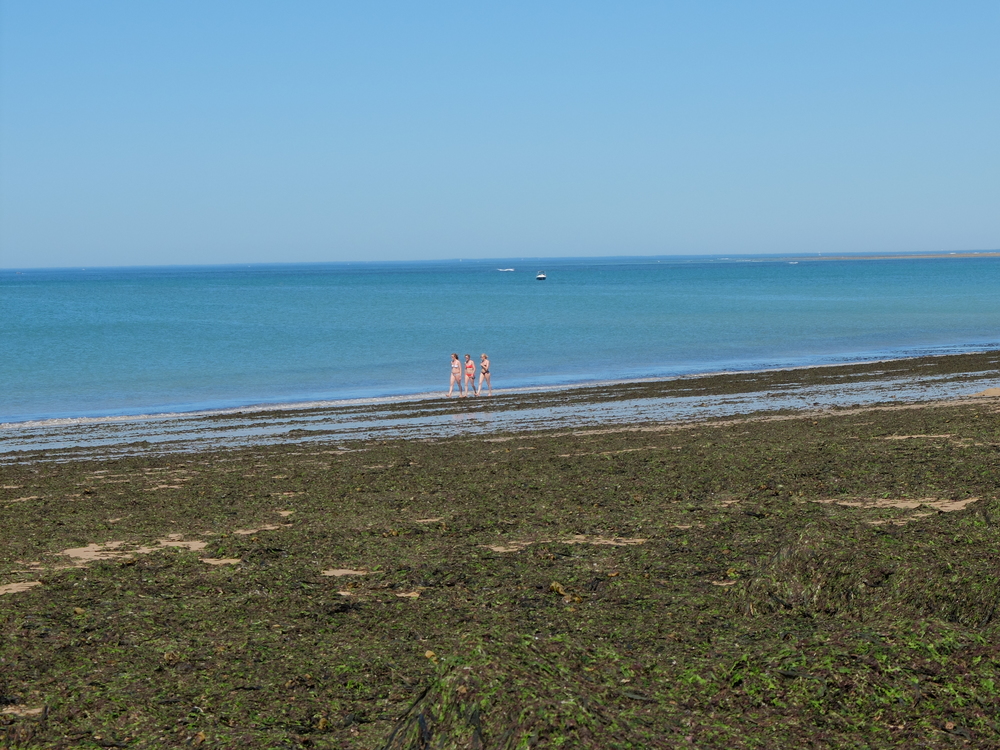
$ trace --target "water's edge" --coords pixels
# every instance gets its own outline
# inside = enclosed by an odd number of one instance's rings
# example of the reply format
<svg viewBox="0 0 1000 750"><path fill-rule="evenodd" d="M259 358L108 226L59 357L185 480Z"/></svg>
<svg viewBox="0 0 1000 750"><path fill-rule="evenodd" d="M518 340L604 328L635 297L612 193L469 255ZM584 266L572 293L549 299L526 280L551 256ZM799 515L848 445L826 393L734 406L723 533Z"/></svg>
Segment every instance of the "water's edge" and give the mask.
<svg viewBox="0 0 1000 750"><path fill-rule="evenodd" d="M969 397L1000 385L1000 351L788 369L708 374L660 380L615 381L577 386L497 390L492 398L444 399L440 393L377 399L307 403L187 413L0 424L0 463L47 459L66 460L150 453L173 453L285 443L324 442L332 443L376 439L424 439L600 425L630 425L706 419L764 412L824 410L881 403L913 403Z"/></svg>

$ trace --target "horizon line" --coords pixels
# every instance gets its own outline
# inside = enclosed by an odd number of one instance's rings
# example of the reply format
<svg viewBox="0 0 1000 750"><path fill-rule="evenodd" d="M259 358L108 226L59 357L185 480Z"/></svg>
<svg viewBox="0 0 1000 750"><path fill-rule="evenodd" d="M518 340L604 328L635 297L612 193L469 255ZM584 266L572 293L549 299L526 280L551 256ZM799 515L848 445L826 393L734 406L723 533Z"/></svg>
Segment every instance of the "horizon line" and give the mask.
<svg viewBox="0 0 1000 750"><path fill-rule="evenodd" d="M537 256L501 256L477 258L460 258L371 260L290 261L269 261L209 263L41 266L16 266L0 268L0 272L49 271L135 269L197 268L234 268L238 267L348 265L400 264L415 263L458 263L462 262L481 263L505 262L514 260L532 262L579 260L646 259L682 259L727 260L759 258L804 261L923 259L940 259L958 257L1000 257L1000 249L984 249L980 250L890 251L873 252L867 251L845 251L834 253L719 253L640 255Z"/></svg>

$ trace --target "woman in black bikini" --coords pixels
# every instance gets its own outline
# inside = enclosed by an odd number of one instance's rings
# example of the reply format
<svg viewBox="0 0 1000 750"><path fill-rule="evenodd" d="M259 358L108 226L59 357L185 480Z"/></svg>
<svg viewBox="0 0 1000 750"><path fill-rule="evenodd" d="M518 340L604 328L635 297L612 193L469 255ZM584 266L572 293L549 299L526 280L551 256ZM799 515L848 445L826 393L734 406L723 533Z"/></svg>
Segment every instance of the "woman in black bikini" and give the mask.
<svg viewBox="0 0 1000 750"><path fill-rule="evenodd" d="M454 352L451 356L451 373L449 390L447 396L451 397L454 388L457 384L459 391L459 396L463 396L462 385L462 369L458 354Z"/></svg>
<svg viewBox="0 0 1000 750"><path fill-rule="evenodd" d="M490 375L490 363L487 354L483 352L481 359L479 385L476 393L477 397L481 392L483 381L485 379L488 389L488 395L491 397L492 393Z"/></svg>

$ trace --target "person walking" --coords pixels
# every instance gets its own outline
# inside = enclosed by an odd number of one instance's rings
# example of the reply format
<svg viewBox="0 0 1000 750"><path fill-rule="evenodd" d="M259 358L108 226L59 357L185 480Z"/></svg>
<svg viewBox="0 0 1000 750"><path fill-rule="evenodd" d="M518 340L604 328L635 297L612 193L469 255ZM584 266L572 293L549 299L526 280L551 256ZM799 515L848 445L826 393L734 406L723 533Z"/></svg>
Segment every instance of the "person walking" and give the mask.
<svg viewBox="0 0 1000 750"><path fill-rule="evenodd" d="M476 392L477 397L481 392L484 379L485 379L488 389L488 395L491 397L492 393L490 375L490 362L486 353L482 353L481 358L479 383Z"/></svg>
<svg viewBox="0 0 1000 750"><path fill-rule="evenodd" d="M451 397L455 386L458 385L459 396L463 396L462 385L462 369L458 353L451 354L451 372L449 389L447 397Z"/></svg>
<svg viewBox="0 0 1000 750"><path fill-rule="evenodd" d="M470 392L474 395L477 395L475 379L476 369L475 363L471 359L471 355L466 353L464 366L465 368L465 381L464 385L465 389L465 393L467 396Z"/></svg>

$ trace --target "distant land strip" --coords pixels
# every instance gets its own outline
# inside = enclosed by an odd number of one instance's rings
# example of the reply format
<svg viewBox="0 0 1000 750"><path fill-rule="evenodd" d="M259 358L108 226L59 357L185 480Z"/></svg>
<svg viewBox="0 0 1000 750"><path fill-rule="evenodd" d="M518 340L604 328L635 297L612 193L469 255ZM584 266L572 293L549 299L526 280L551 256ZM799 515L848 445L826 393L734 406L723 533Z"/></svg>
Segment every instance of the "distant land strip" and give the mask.
<svg viewBox="0 0 1000 750"><path fill-rule="evenodd" d="M864 255L820 255L790 256L783 258L774 258L783 262L865 260L931 259L952 258L979 258L1000 257L1000 250L993 251L962 251L931 253ZM757 258L752 260L760 262Z"/></svg>

